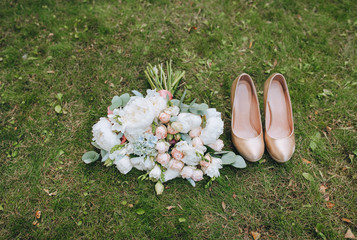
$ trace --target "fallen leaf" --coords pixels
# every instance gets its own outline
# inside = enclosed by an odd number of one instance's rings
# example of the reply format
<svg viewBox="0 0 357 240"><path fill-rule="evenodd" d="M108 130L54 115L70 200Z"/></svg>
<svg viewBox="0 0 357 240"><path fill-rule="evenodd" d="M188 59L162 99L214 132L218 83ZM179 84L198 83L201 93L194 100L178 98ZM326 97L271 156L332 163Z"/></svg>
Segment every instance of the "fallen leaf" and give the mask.
<svg viewBox="0 0 357 240"><path fill-rule="evenodd" d="M166 209L168 210L170 210L176 207L174 206L167 206Z"/></svg>
<svg viewBox="0 0 357 240"><path fill-rule="evenodd" d="M274 59L273 67L274 66L275 67L276 66L278 62L277 63L277 59Z"/></svg>
<svg viewBox="0 0 357 240"><path fill-rule="evenodd" d="M327 131L330 132L332 131L332 128L328 126L326 126Z"/></svg>
<svg viewBox="0 0 357 240"><path fill-rule="evenodd" d="M226 206L226 205L222 200L221 206L222 204L222 208L225 212Z"/></svg>
<svg viewBox="0 0 357 240"><path fill-rule="evenodd" d="M36 220L32 222L32 225L35 226L39 225L38 221Z"/></svg>
<svg viewBox="0 0 357 240"><path fill-rule="evenodd" d="M46 72L49 74L54 74L56 72L52 70L50 70Z"/></svg>
<svg viewBox="0 0 357 240"><path fill-rule="evenodd" d="M348 229L345 235L345 238L352 239L356 239L353 233L352 233L351 229Z"/></svg>
<svg viewBox="0 0 357 240"><path fill-rule="evenodd" d="M50 193L48 189L44 189L44 190L49 196L53 196L57 195L57 191L56 191L52 193Z"/></svg>
<svg viewBox="0 0 357 240"><path fill-rule="evenodd" d="M237 198L237 195L234 193L232 197L235 199Z"/></svg>
<svg viewBox="0 0 357 240"><path fill-rule="evenodd" d="M341 220L348 223L352 223L352 221L351 220L346 218L342 218Z"/></svg>
<svg viewBox="0 0 357 240"><path fill-rule="evenodd" d="M302 161L306 164L311 164L311 161L308 160L304 158L302 158Z"/></svg>
<svg viewBox="0 0 357 240"><path fill-rule="evenodd" d="M180 218L178 219L180 223L186 222L186 219L184 218Z"/></svg>
<svg viewBox="0 0 357 240"><path fill-rule="evenodd" d="M133 204L128 204L128 207L133 208Z"/></svg>
<svg viewBox="0 0 357 240"><path fill-rule="evenodd" d="M39 211L36 211L35 215L36 219L40 219L41 217L41 211L37 210Z"/></svg>
<svg viewBox="0 0 357 240"><path fill-rule="evenodd" d="M261 236L261 234L260 233L251 231L251 234L254 240L258 240Z"/></svg>
<svg viewBox="0 0 357 240"><path fill-rule="evenodd" d="M310 174L305 172L301 175L303 175L303 177L311 182L315 181L314 180L313 176Z"/></svg>
<svg viewBox="0 0 357 240"><path fill-rule="evenodd" d="M179 204L177 204L178 207L182 210L183 210L183 207Z"/></svg>
<svg viewBox="0 0 357 240"><path fill-rule="evenodd" d="M252 47L253 43L253 41L250 41L249 48L250 49Z"/></svg>
<svg viewBox="0 0 357 240"><path fill-rule="evenodd" d="M145 212L145 210L141 208L140 208L136 210L136 213L139 215L143 215Z"/></svg>
<svg viewBox="0 0 357 240"><path fill-rule="evenodd" d="M55 35L53 33L49 33L48 37L51 37Z"/></svg>
<svg viewBox="0 0 357 240"><path fill-rule="evenodd" d="M329 196L330 195L326 194L323 196L325 201L329 201Z"/></svg>
<svg viewBox="0 0 357 240"><path fill-rule="evenodd" d="M297 16L298 20L302 21L302 19L301 15L298 14Z"/></svg>
<svg viewBox="0 0 357 240"><path fill-rule="evenodd" d="M332 208L336 205L335 204L330 202L326 202L327 209L328 208Z"/></svg>
<svg viewBox="0 0 357 240"><path fill-rule="evenodd" d="M323 194L326 192L327 187L323 185L320 185L319 192Z"/></svg>

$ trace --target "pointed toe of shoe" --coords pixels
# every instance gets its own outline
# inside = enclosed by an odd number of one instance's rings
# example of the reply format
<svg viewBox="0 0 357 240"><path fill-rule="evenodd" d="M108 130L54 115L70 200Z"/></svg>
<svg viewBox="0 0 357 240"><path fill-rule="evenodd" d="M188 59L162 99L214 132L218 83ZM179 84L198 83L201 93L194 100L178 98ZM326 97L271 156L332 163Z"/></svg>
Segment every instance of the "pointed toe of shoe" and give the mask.
<svg viewBox="0 0 357 240"><path fill-rule="evenodd" d="M284 163L290 160L295 150L295 139L294 135L291 136L287 138L279 139L273 139L266 135L265 140L267 150L272 158L276 161L280 163Z"/></svg>
<svg viewBox="0 0 357 240"><path fill-rule="evenodd" d="M243 158L250 162L256 162L261 159L264 152L264 143L262 135L258 136L259 137L248 139L242 139L235 136L233 136L233 141L234 145Z"/></svg>

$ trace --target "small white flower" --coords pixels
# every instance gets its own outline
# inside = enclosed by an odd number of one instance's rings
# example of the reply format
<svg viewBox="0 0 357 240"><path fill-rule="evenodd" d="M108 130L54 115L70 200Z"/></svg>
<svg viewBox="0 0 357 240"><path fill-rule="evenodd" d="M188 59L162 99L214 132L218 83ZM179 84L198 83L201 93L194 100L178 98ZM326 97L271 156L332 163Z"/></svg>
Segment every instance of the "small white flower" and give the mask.
<svg viewBox="0 0 357 240"><path fill-rule="evenodd" d="M183 178L185 179L192 178L192 176L194 172L195 168L191 166L185 166L181 171L180 173L182 177Z"/></svg>
<svg viewBox="0 0 357 240"><path fill-rule="evenodd" d="M161 175L161 170L159 166L158 165L154 165L156 166L150 171L149 176L149 177L154 179L156 180L160 179Z"/></svg>
<svg viewBox="0 0 357 240"><path fill-rule="evenodd" d="M170 146L170 144L168 142L164 141L159 141L156 145L155 149L158 150L159 153L164 153L168 151Z"/></svg>
<svg viewBox="0 0 357 240"><path fill-rule="evenodd" d="M165 181L163 182L166 182L179 176L180 175L180 171L178 171L168 168L170 169L167 169L164 173L164 179Z"/></svg>
<svg viewBox="0 0 357 240"><path fill-rule="evenodd" d="M193 146L188 144L186 141L181 141L175 145L175 147L178 151L182 152L184 156L181 161L188 165L194 166L198 164L200 161L200 156L199 158L196 154L196 150Z"/></svg>
<svg viewBox="0 0 357 240"><path fill-rule="evenodd" d="M112 130L112 125L107 119L102 117L93 127L92 129L93 135L93 140L103 149L107 151L110 151L112 147L121 143L117 135Z"/></svg>
<svg viewBox="0 0 357 240"><path fill-rule="evenodd" d="M223 147L224 147L224 143L221 139L217 139L215 143L207 145L210 147L214 150L218 152L221 151L222 151Z"/></svg>
<svg viewBox="0 0 357 240"><path fill-rule="evenodd" d="M155 117L159 117L159 115L165 108L166 110L167 104L167 99L164 98L160 96L160 94L154 90L147 90L147 94L146 99L148 99L152 104L154 108L155 113Z"/></svg>
<svg viewBox="0 0 357 240"><path fill-rule="evenodd" d="M221 159L212 157L212 161L210 165L206 168L202 168L202 169L206 175L207 174L210 177L218 177L220 176L219 169L223 168L222 167L222 163Z"/></svg>
<svg viewBox="0 0 357 240"><path fill-rule="evenodd" d="M177 116L179 114L180 110L180 108L176 106L172 106L170 107L165 109L164 112L169 114L173 116Z"/></svg>
<svg viewBox="0 0 357 240"><path fill-rule="evenodd" d="M127 174L132 168L133 167L131 162L128 156L123 156L125 157L119 157L115 159L114 163L119 171L123 174Z"/></svg>
<svg viewBox="0 0 357 240"><path fill-rule="evenodd" d="M182 129L180 132L184 133L188 133L191 130L200 126L202 121L201 117L198 115L197 115L190 113L181 113L178 115L177 122L180 122L182 125Z"/></svg>
<svg viewBox="0 0 357 240"><path fill-rule="evenodd" d="M153 162L150 158L151 157L134 157L136 158L131 158L130 160L133 166L134 167L139 170L143 171L147 171L152 169L154 167L154 163Z"/></svg>

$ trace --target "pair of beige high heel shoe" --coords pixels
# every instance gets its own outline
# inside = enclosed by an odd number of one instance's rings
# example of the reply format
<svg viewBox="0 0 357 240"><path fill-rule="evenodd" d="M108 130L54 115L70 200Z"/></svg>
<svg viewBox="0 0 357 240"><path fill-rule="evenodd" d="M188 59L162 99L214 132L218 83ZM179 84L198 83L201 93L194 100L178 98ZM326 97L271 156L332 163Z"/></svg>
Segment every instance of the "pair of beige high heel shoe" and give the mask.
<svg viewBox="0 0 357 240"><path fill-rule="evenodd" d="M261 159L264 152L264 140L268 152L273 159L279 163L283 163L289 160L293 155L295 148L295 141L292 108L288 89L286 81L282 74L276 73L270 76L266 81L264 85L264 104L265 124L264 139L263 136L261 118L256 90L252 78L247 74L243 73L233 82L231 90L232 124L232 138L234 146L245 159L251 162L255 162Z"/></svg>

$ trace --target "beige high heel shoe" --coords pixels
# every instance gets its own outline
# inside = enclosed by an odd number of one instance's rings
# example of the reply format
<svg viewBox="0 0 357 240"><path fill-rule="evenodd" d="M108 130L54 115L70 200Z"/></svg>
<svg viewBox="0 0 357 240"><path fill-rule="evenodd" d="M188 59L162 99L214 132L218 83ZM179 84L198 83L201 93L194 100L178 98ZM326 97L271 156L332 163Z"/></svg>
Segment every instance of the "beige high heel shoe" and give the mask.
<svg viewBox="0 0 357 240"><path fill-rule="evenodd" d="M265 141L267 150L272 158L279 163L283 163L289 160L293 155L295 148L295 141L292 108L288 89L286 81L283 75L276 72L267 79L264 85L264 101L265 123Z"/></svg>
<svg viewBox="0 0 357 240"><path fill-rule="evenodd" d="M231 121L232 140L234 145L240 154L248 161L253 162L260 160L264 152L264 144L263 135L260 112L259 109L259 104L255 87L251 77L247 74L243 73L233 82L231 90L232 123Z"/></svg>

